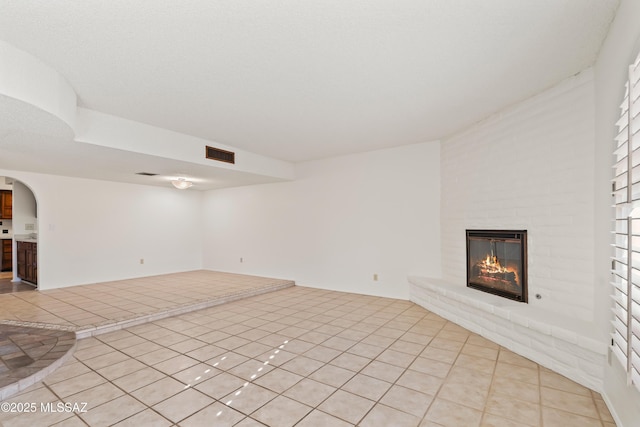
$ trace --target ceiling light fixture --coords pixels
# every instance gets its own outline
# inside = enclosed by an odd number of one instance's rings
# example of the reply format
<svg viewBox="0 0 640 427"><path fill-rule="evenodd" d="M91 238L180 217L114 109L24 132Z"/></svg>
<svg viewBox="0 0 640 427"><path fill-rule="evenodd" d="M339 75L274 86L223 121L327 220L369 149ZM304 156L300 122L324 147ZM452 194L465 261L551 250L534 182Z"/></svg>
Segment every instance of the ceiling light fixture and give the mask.
<svg viewBox="0 0 640 427"><path fill-rule="evenodd" d="M181 177L174 180L171 180L171 182L175 188L180 189L186 189L190 188L193 184L194 183L184 178Z"/></svg>

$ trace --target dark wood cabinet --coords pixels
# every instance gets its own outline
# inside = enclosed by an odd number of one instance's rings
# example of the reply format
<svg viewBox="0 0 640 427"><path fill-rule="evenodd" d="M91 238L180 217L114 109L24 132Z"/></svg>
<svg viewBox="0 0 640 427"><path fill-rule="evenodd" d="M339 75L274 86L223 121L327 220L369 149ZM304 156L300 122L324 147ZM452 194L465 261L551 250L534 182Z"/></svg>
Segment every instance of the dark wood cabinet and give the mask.
<svg viewBox="0 0 640 427"><path fill-rule="evenodd" d="M12 271L12 239L1 239L2 244L0 250L1 263L0 264L0 271Z"/></svg>
<svg viewBox="0 0 640 427"><path fill-rule="evenodd" d="M8 190L0 190L0 219L12 219L12 191Z"/></svg>
<svg viewBox="0 0 640 427"><path fill-rule="evenodd" d="M37 285L37 243L31 242L27 242L17 241L17 276L21 279Z"/></svg>

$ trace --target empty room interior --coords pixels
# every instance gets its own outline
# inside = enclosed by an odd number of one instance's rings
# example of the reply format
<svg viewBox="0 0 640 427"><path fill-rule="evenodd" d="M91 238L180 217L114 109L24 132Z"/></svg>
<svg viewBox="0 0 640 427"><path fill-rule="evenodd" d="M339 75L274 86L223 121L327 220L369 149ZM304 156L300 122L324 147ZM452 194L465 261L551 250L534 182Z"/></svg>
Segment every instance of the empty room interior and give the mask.
<svg viewBox="0 0 640 427"><path fill-rule="evenodd" d="M0 398L0 425L7 426L464 426L640 426L640 2L636 0L500 0L308 1L88 1L0 0Z"/></svg>

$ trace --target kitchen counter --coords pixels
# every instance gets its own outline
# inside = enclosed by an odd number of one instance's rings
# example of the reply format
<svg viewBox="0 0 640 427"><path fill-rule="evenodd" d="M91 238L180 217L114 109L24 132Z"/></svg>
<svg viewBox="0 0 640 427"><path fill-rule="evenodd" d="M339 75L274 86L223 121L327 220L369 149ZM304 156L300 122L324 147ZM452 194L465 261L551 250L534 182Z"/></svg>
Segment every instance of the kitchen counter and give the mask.
<svg viewBox="0 0 640 427"><path fill-rule="evenodd" d="M37 240L37 235L35 236L31 234L27 234L25 235L15 235L13 236L16 241L25 242L37 243L38 239Z"/></svg>

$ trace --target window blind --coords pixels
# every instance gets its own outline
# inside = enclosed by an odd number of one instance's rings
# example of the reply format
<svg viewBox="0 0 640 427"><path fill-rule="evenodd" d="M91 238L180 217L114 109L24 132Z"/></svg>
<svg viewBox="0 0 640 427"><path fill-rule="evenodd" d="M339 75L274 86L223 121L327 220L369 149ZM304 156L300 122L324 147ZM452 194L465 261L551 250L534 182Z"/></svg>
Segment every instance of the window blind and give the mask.
<svg viewBox="0 0 640 427"><path fill-rule="evenodd" d="M628 382L640 390L640 54L635 62L629 67L628 80L625 87L625 97L620 107L621 115L616 124L619 133L615 136L614 166L614 175L612 187L615 210L613 232L612 284L613 314L612 351L627 372Z"/></svg>

